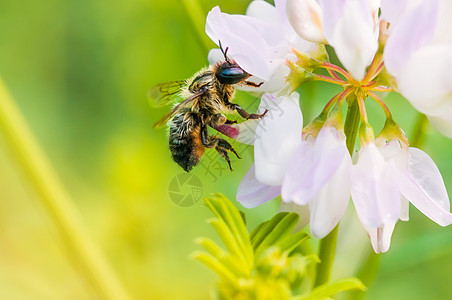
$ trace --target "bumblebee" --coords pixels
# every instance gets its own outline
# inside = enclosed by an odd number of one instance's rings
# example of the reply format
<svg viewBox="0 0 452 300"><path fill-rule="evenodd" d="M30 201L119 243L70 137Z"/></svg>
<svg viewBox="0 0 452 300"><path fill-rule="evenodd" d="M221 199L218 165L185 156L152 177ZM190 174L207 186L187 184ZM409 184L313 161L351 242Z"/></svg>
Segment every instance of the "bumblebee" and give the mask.
<svg viewBox="0 0 452 300"><path fill-rule="evenodd" d="M224 56L224 60L201 70L190 79L183 81L175 81L159 84L150 89L149 96L154 107L159 107L176 103L175 107L153 126L159 127L169 123L169 147L173 160L177 163L187 172L198 164L206 148L213 148L225 159L232 172L232 168L228 152L231 152L239 158L238 154L229 142L216 136L209 136L207 126L230 136L228 132L233 128L229 125L237 123L227 119L223 113L230 113L237 111L242 118L249 119L259 119L264 117L267 111L261 114L250 114L237 104L229 102L233 99L235 90L234 84L242 84L255 87L259 87L262 83L258 84L247 80L252 75L243 70L235 61L228 58L227 53L228 48L224 51L219 44Z"/></svg>

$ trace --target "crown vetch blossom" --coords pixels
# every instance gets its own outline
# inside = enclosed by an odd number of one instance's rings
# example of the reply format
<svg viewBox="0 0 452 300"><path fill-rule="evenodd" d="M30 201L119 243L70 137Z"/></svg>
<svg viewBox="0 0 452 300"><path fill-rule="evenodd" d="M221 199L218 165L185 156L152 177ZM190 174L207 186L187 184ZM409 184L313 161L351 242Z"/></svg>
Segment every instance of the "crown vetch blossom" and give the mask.
<svg viewBox="0 0 452 300"><path fill-rule="evenodd" d="M438 169L430 157L424 152L416 148L408 147L407 142L397 138L392 138L381 134L375 141L364 145L361 150L357 164L352 167L352 198L358 215L362 224L368 233L375 253L385 252L389 249L391 236L395 225L398 219L408 220L408 201L432 220L442 226L452 225L452 215L449 211L450 207L448 195L441 176Z"/></svg>
<svg viewBox="0 0 452 300"><path fill-rule="evenodd" d="M230 48L231 55L245 70L266 80L266 85L280 88L277 94L264 94L259 110L268 109L270 113L265 118L227 126L239 132L236 137L245 136L243 126L253 124L245 134L255 147L255 162L243 179L238 189L237 200L247 207L255 207L281 194L283 200L280 210L294 210L301 213L304 223L310 220L312 236L323 238L335 227L343 216L351 196L361 223L368 233L375 253L385 252L389 249L392 233L398 220L408 220L409 202L431 219L442 226L452 224L449 199L440 172L429 156L421 150L409 147L404 133L393 120L390 110L377 93L398 90L420 111L427 114L430 120L441 132L452 137L452 78L449 69L452 64L451 2L446 0L415 0L397 1L383 0L380 13L380 0L299 0L275 1L276 7L257 0L251 3L246 16L232 16L221 13L217 7L209 13L207 32L214 41L219 39ZM344 89L331 99L317 119L302 130L302 117L298 102L299 95L282 88L286 81L293 90L310 80L323 81L339 85ZM294 33L315 44L327 43L332 46L345 69L314 57L307 53L306 43L295 43ZM386 125L376 139L368 122L365 104L367 98L372 99L380 105L386 116ZM359 124L361 145L355 165L350 157ZM348 136L346 141L342 119L342 106L346 101L349 109L345 126ZM328 71L328 76L313 71L320 68Z"/></svg>

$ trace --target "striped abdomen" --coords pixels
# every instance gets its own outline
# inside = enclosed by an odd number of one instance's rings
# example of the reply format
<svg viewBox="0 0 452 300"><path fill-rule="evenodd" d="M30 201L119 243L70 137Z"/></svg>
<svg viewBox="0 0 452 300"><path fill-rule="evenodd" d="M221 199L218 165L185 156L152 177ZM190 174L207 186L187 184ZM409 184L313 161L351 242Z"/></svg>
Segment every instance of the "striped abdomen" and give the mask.
<svg viewBox="0 0 452 300"><path fill-rule="evenodd" d="M175 115L170 124L169 147L174 161L180 165L184 170L188 172L196 165L197 165L204 152L204 147L201 140L201 121L199 115L192 112L189 108L181 110L179 114Z"/></svg>

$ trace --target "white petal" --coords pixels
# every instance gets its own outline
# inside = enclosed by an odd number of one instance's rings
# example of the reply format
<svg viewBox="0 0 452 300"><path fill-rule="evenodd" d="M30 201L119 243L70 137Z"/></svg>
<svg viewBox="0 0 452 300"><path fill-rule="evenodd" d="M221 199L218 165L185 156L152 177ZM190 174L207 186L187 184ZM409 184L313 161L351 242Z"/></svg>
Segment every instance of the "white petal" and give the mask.
<svg viewBox="0 0 452 300"><path fill-rule="evenodd" d="M351 187L350 170L352 164L350 156L348 159L344 159L340 167L309 204L311 212L311 223L310 228L313 236L320 239L326 236L338 223L344 215L350 198Z"/></svg>
<svg viewBox="0 0 452 300"><path fill-rule="evenodd" d="M255 174L255 166L253 165L247 173L240 184L237 191L237 201L241 203L244 207L248 208L252 208L262 204L271 200L277 197L280 193L280 187L274 186L270 186L263 184L256 179Z"/></svg>
<svg viewBox="0 0 452 300"><path fill-rule="evenodd" d="M438 18L438 22L435 31L434 43L448 43L452 42L452 30L450 30L452 27L452 17L451 19L452 11L452 1L448 0L439 0Z"/></svg>
<svg viewBox="0 0 452 300"><path fill-rule="evenodd" d="M333 5L333 3L342 1L324 1L320 2L325 4L321 6L324 14L323 20L324 30L325 34L330 45L333 46L339 59L350 72L356 80L361 80L364 76L366 67L370 64L378 48L378 43L372 13L367 0L346 0L342 7L339 3ZM335 24L328 18L336 19Z"/></svg>
<svg viewBox="0 0 452 300"><path fill-rule="evenodd" d="M406 197L402 195L401 198L401 209L400 220L404 221L408 221L409 219L409 201Z"/></svg>
<svg viewBox="0 0 452 300"><path fill-rule="evenodd" d="M388 222L383 225L379 227L368 227L364 226L368 234L371 241L372 246L376 254L387 252L390 246L391 238L395 226L395 222Z"/></svg>
<svg viewBox="0 0 452 300"><path fill-rule="evenodd" d="M437 0L430 0L426 1L423 1L418 5L408 10L399 21L394 28L391 28L391 32L387 40L384 51L385 65L387 69L393 76L397 76L402 67L408 62L414 52L420 48L429 44L433 41L437 12Z"/></svg>
<svg viewBox="0 0 452 300"><path fill-rule="evenodd" d="M429 218L442 226L446 226L452 223L452 214L449 212L450 208L450 204L446 189L443 180L439 171L432 159L424 152L416 148L410 148L409 169L410 173L400 173L398 177L400 190L403 195L418 209Z"/></svg>
<svg viewBox="0 0 452 300"><path fill-rule="evenodd" d="M277 98L272 95L267 93L263 95L259 110L261 113L265 109L269 110L267 114L259 123L256 130L256 136L254 144L255 161L256 169L256 176L258 180L265 184L274 186L281 185L287 168L291 161L294 151L301 142L301 133L303 120L299 104L299 94L295 92L290 96L285 96Z"/></svg>
<svg viewBox="0 0 452 300"><path fill-rule="evenodd" d="M426 114L436 116L452 110L452 72L450 72L450 66L452 66L452 45L438 45L434 46L425 47L414 53L406 65L401 69L397 78L398 87L400 91L417 109Z"/></svg>
<svg viewBox="0 0 452 300"><path fill-rule="evenodd" d="M288 0L287 3L287 14L290 22L292 26L299 36L309 41L320 43L325 43L326 39L323 33L322 24L322 13L319 5L316 0Z"/></svg>
<svg viewBox="0 0 452 300"><path fill-rule="evenodd" d="M294 231L298 231L302 229L309 223L310 219L310 213L309 206L307 205L301 206L294 203L293 202L289 203L282 202L281 204L278 212L293 212L297 213L300 217L296 227L295 227Z"/></svg>
<svg viewBox="0 0 452 300"><path fill-rule="evenodd" d="M267 2L262 0L253 0L249 5L246 11L246 15L252 17L268 22L270 22L276 26L279 26L279 17L277 11L274 6Z"/></svg>
<svg viewBox="0 0 452 300"><path fill-rule="evenodd" d="M398 20L405 10L409 1L410 0L381 0L381 19L383 19L393 24L395 24Z"/></svg>
<svg viewBox="0 0 452 300"><path fill-rule="evenodd" d="M345 143L345 139L339 138L337 130L332 127L324 126L321 130L316 140L314 147L310 147L308 142L304 141L302 146L299 147L287 171L282 190L283 199L289 199L300 205L306 204L314 197L336 172L344 160L348 161L351 166L351 159L348 153Z"/></svg>
<svg viewBox="0 0 452 300"><path fill-rule="evenodd" d="M401 203L400 194L397 188L396 179L396 173L397 169L392 159L386 163L381 154L374 144L373 143L364 146L357 163L352 169L352 199L359 217L364 226L377 228L386 222L396 222L400 216Z"/></svg>

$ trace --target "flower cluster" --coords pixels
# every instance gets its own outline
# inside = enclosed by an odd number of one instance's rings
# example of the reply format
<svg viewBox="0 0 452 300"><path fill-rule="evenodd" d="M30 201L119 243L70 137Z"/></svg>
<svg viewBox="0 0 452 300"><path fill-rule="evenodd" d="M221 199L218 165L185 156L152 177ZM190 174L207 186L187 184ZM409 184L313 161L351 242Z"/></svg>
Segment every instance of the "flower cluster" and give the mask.
<svg viewBox="0 0 452 300"><path fill-rule="evenodd" d="M452 6L449 0L409 0L403 1L379 0L275 0L275 7L262 0L254 0L249 6L246 15L229 15L221 12L218 7L213 8L207 18L206 32L213 41L227 46L231 57L246 71L265 82L259 89L264 92L259 110L268 109L269 113L265 118L234 125L239 131L253 121L255 130L253 134L255 161L238 188L237 199L244 207L254 207L281 195L283 209L297 210L306 224L310 222L311 233L318 238L323 238L336 227L346 211L350 196L363 226L368 233L374 250L378 253L387 251L395 224L399 220L408 220L409 202L431 219L443 227L452 223L449 199L440 172L430 157L419 149L410 147L406 136L394 120L379 92L399 92L417 109L428 116L431 123L446 136L452 137L452 78L448 69L452 64ZM317 118L304 128L298 93L293 91L309 80L325 81L342 86L342 91L330 100ZM368 98L378 102L387 117L383 131L375 136L367 118L365 102ZM329 63L324 44L331 45L344 68ZM348 113L344 125L342 114L343 103L348 104ZM361 148L355 154L354 145L358 130ZM208 55L212 62L219 58L217 48ZM319 68L328 71L328 76L319 74Z"/></svg>

